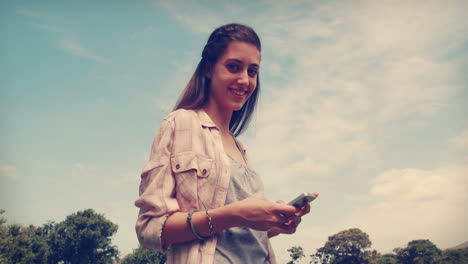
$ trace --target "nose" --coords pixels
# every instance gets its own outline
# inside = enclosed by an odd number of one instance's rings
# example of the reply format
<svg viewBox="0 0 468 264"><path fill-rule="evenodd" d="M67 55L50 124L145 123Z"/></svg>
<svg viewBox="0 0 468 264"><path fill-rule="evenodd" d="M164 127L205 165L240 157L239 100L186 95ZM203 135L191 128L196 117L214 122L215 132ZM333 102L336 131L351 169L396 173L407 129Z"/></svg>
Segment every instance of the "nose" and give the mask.
<svg viewBox="0 0 468 264"><path fill-rule="evenodd" d="M249 76L247 71L243 71L241 72L240 72L239 76L238 81L237 81L239 85L246 86L246 88L249 84Z"/></svg>

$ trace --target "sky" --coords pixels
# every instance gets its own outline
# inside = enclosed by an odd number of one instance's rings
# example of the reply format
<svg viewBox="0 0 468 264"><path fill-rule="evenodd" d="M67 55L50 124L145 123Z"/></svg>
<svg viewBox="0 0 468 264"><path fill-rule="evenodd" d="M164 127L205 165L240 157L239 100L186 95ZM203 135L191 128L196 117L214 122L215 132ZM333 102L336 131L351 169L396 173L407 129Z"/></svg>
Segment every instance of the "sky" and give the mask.
<svg viewBox="0 0 468 264"><path fill-rule="evenodd" d="M30 1L16 0L0 2L1 57L0 70L0 204L9 223L41 225L51 220L61 221L74 212L92 208L120 227L113 240L123 256L138 246L134 226L138 212L133 203L138 197L139 174L148 158L153 137L161 121L171 110L198 63L202 49L211 31L223 24L237 22L252 26L262 39L261 90L259 106L249 128L240 138L246 147L252 165L264 181L266 199L288 201L305 191L321 193L295 234L275 237L271 240L280 264L289 260L288 247L301 245L307 256L323 245L331 235L354 226L369 234L373 248L384 254L415 239L429 239L443 250L468 240L467 218L468 186L468 26L466 1L276 1L91 1Z"/></svg>

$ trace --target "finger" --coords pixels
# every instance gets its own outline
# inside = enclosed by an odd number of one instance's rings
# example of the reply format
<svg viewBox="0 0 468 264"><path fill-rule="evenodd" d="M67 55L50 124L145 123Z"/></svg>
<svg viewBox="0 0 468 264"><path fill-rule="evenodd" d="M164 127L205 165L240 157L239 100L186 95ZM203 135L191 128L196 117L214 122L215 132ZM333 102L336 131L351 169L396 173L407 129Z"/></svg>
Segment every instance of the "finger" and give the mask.
<svg viewBox="0 0 468 264"><path fill-rule="evenodd" d="M286 223L293 219L295 216L294 214L290 214L274 213L274 222L277 223Z"/></svg>
<svg viewBox="0 0 468 264"><path fill-rule="evenodd" d="M292 234L296 232L296 227L291 225L281 224L275 224L274 227L275 228L277 232L279 232L283 234Z"/></svg>
<svg viewBox="0 0 468 264"><path fill-rule="evenodd" d="M269 238L276 236L279 234L281 234L281 230L277 229L279 228L273 227L271 228L267 231L267 233Z"/></svg>
<svg viewBox="0 0 468 264"><path fill-rule="evenodd" d="M285 223L284 224L290 227L297 228L297 227L301 222L302 221L301 217L297 217L297 216Z"/></svg>
<svg viewBox="0 0 468 264"><path fill-rule="evenodd" d="M308 203L306 203L296 215L300 217L304 215L309 213L310 211L310 204Z"/></svg>
<svg viewBox="0 0 468 264"><path fill-rule="evenodd" d="M310 203L307 203L307 204L304 209L304 214L305 214L309 213L311 208Z"/></svg>
<svg viewBox="0 0 468 264"><path fill-rule="evenodd" d="M296 210L296 208L295 207L291 205L281 204L275 204L275 205L272 209L272 213L278 214L291 215L295 214Z"/></svg>
<svg viewBox="0 0 468 264"><path fill-rule="evenodd" d="M294 227L297 227L300 223L302 220L301 218L296 216L297 217L295 217L284 224L286 225Z"/></svg>
<svg viewBox="0 0 468 264"><path fill-rule="evenodd" d="M289 219L289 218L283 214L275 214L273 218L273 223L278 224L284 223L290 220Z"/></svg>
<svg viewBox="0 0 468 264"><path fill-rule="evenodd" d="M280 214L280 217L276 217L276 221L274 222L278 223L282 223L285 224L290 223L295 216L296 215L288 215Z"/></svg>
<svg viewBox="0 0 468 264"><path fill-rule="evenodd" d="M285 204L285 202L281 200L277 200L276 203L281 204Z"/></svg>
<svg viewBox="0 0 468 264"><path fill-rule="evenodd" d="M295 218L291 220L291 226L294 226L296 229L297 227L301 222L302 221L301 217L297 217L297 215Z"/></svg>

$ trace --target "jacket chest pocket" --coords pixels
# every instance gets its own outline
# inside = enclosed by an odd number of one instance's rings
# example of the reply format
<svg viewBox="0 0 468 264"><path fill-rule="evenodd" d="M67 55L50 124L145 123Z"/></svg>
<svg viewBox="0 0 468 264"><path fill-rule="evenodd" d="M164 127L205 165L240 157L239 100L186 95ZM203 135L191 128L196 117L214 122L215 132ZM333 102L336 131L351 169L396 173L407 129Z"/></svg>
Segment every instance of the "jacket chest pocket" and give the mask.
<svg viewBox="0 0 468 264"><path fill-rule="evenodd" d="M178 153L171 156L171 168L175 175L188 172L197 173L195 174L199 177L205 178L209 176L212 170L213 164L213 159L197 154L193 152L181 152L183 153Z"/></svg>

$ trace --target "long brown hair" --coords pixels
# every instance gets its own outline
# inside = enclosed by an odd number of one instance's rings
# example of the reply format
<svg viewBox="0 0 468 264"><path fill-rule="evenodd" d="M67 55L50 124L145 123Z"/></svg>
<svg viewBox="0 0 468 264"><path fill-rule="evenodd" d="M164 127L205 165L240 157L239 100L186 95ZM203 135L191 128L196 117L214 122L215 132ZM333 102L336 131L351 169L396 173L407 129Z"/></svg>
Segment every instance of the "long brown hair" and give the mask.
<svg viewBox="0 0 468 264"><path fill-rule="evenodd" d="M233 23L221 26L213 31L209 37L201 56L202 57L195 71L178 100L173 110L182 109L199 109L205 106L208 102L210 95L210 80L205 76L210 66L214 66L219 58L223 53L232 41L240 41L252 44L261 52L261 45L259 37L252 28L245 25ZM253 114L258 100L258 96L260 89L260 83L259 76L257 73L257 87L241 109L233 112L230 122L229 128L231 133L236 136L240 135L247 127Z"/></svg>

